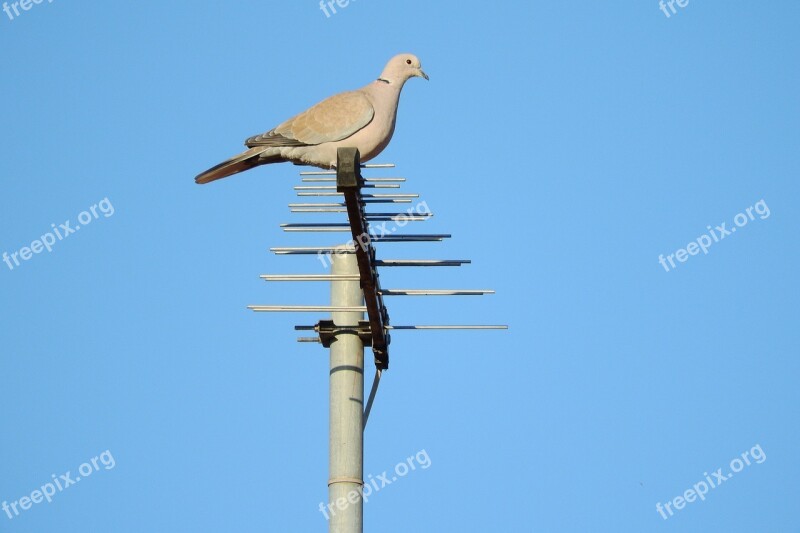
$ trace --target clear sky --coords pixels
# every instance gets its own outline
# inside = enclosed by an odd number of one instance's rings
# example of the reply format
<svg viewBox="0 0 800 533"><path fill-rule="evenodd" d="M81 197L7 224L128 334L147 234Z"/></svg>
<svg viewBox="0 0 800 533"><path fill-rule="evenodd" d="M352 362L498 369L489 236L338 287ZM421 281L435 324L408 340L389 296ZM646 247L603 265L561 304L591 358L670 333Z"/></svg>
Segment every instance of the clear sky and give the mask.
<svg viewBox="0 0 800 533"><path fill-rule="evenodd" d="M241 149L244 138L265 131L325 97L375 80L388 58L399 52L417 53L432 81L412 79L404 89L395 139L379 159L398 167L372 176L407 176L409 192L421 192L436 217L413 231L454 233L449 243L379 246L382 258L472 258L473 265L445 271L386 271L385 288L493 288L498 294L473 299L388 299L393 324L508 323L509 332L399 332L366 435L365 473L376 477L413 455L431 460L375 494L365 506L366 531L629 532L798 532L798 237L800 4L790 0L763 2L690 1L661 11L657 2L454 2L357 0L328 18L315 0L214 2L86 2L55 0L0 14L0 177L0 253L17 254L20 265L0 263L0 407L0 501L30 508L0 513L0 532L113 532L326 531L318 506L327 496L327 354L320 346L295 343L294 324L312 324L320 316L255 315L248 304L325 304L329 296L325 285L268 285L258 278L262 273L324 273L315 257L279 258L267 252L270 246L338 244L331 236L297 238L279 231L279 223L303 220L288 213L299 168L287 165L265 167L206 186L194 185L193 176ZM90 474L40 503L21 502L59 476L80 471ZM25 250L66 221L81 230ZM726 482L694 497L720 467Z"/></svg>

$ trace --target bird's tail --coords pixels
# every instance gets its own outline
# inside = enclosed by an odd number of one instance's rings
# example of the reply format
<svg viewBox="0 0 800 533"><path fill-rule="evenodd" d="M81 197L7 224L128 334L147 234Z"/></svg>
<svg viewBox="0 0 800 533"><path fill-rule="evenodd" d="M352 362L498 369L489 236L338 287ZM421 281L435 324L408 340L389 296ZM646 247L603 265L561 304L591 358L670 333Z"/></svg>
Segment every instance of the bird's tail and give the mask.
<svg viewBox="0 0 800 533"><path fill-rule="evenodd" d="M286 161L280 155L262 156L263 153L270 148L259 147L252 148L225 161L217 165L198 175L195 179L196 183L200 184L204 184L239 173L264 164L276 163Z"/></svg>

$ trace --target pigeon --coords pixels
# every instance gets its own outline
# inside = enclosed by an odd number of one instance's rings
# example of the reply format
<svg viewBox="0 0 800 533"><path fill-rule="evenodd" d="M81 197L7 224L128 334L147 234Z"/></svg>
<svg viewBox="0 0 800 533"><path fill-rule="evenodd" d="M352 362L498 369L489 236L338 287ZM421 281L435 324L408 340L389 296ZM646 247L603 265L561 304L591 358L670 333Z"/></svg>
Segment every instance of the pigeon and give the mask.
<svg viewBox="0 0 800 533"><path fill-rule="evenodd" d="M390 60L377 80L358 90L338 94L328 98L265 133L248 138L245 143L248 149L198 175L195 179L196 183L203 184L236 174L261 165L284 162L330 169L336 168L337 148L342 147L354 147L359 150L362 163L374 158L386 148L394 133L400 93L406 81L414 77L429 78L421 68L420 60L412 54L400 54Z"/></svg>

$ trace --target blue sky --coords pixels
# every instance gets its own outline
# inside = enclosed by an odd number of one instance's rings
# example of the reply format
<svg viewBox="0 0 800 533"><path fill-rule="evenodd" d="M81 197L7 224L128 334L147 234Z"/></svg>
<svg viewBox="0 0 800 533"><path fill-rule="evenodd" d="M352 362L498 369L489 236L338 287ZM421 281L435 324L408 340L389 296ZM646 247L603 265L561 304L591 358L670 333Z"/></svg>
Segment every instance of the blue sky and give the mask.
<svg viewBox="0 0 800 533"><path fill-rule="evenodd" d="M89 224L11 269L0 263L2 353L0 501L14 502L108 450L115 462L12 519L0 510L0 531L324 531L327 525L317 506L327 495L327 354L317 345L297 345L292 325L314 323L318 316L264 316L247 311L248 304L322 304L328 300L325 286L266 285L260 273L322 272L316 258L275 258L270 246L336 244L327 237L294 238L281 232L298 178L296 166L269 166L202 187L193 184L195 174L239 151L244 138L266 130L331 94L375 80L387 60L398 51L418 54L432 81L410 80L404 91L394 140L378 161L398 164L373 176L405 175L436 215L418 231L454 233L446 244L384 245L378 251L383 258L472 258L473 265L446 271L386 271L385 288L494 288L498 294L474 299L391 299L394 324L508 323L509 332L399 332L366 436L365 472L376 476L424 449L431 462L380 491L364 507L367 531L696 532L797 531L798 423L798 232L800 4L786 0L755 2L691 1L667 18L656 2L355 2L328 18L315 2L53 2L33 5L12 20L0 11L1 130L0 252L11 254L97 204ZM757 445L765 456L664 521L657 509ZM724 239L667 271L658 262L756 205L762 199L770 216L755 216Z"/></svg>

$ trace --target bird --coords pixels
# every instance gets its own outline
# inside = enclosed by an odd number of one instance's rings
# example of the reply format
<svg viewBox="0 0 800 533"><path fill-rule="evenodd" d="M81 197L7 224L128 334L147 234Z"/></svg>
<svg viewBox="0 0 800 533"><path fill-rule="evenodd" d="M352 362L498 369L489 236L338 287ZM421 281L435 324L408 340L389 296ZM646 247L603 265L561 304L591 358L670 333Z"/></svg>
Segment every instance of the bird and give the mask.
<svg viewBox="0 0 800 533"><path fill-rule="evenodd" d="M336 168L337 148L342 147L355 147L360 151L361 162L366 162L380 154L390 142L395 129L397 110L401 91L408 80L417 76L429 81L429 77L422 69L420 61L414 54L403 53L395 56L389 60L378 79L357 90L340 93L328 98L266 132L249 138L245 142L247 150L199 174L194 180L199 184L206 184L262 165L285 162L328 169Z"/></svg>

